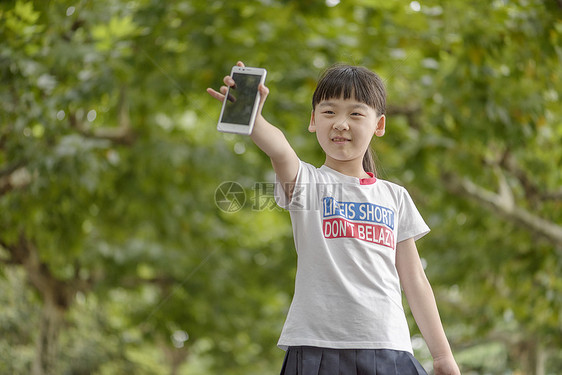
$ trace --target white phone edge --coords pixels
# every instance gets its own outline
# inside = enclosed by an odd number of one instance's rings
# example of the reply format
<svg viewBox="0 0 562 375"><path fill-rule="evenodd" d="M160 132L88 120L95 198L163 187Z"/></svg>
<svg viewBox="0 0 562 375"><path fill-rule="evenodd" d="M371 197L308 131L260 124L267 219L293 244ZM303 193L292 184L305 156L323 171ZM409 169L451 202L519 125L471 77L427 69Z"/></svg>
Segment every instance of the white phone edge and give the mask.
<svg viewBox="0 0 562 375"><path fill-rule="evenodd" d="M258 108L261 95L258 90L253 108L249 125L244 125L221 122L226 104L226 99L223 101L219 117L219 121L217 125L217 131L225 133L231 133L245 135L249 135L252 133ZM264 85L267 72L267 70L263 68L234 66L231 70L230 77L235 73L257 74L260 75L260 83ZM230 90L230 86L225 96L228 97Z"/></svg>

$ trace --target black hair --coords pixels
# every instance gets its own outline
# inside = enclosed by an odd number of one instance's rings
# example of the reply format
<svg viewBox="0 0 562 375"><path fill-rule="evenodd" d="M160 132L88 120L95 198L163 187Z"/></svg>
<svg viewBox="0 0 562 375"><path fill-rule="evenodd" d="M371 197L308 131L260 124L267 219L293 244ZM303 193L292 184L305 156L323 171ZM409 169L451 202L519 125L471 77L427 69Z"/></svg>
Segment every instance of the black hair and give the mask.
<svg viewBox="0 0 562 375"><path fill-rule="evenodd" d="M337 98L349 99L352 98L369 106L375 110L378 116L385 114L386 108L386 91L383 80L375 73L365 67L340 64L336 64L327 69L322 75L319 81L312 98L312 108L315 109L316 105L322 101ZM363 167L366 172L372 172L376 177L376 170L374 153L371 147L368 147L363 159Z"/></svg>

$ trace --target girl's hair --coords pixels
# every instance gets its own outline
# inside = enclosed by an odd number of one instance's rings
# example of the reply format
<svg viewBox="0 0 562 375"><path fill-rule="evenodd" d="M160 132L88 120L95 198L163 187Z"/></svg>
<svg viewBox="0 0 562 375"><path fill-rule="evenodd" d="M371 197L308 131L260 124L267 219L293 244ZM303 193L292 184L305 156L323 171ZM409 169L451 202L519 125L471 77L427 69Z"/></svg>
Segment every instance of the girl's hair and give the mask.
<svg viewBox="0 0 562 375"><path fill-rule="evenodd" d="M312 106L314 111L317 104L322 101L337 98L349 99L352 98L369 106L374 109L379 116L385 114L386 108L386 92L384 84L381 78L375 73L364 67L340 64L336 64L329 68L322 74L312 98ZM371 147L368 147L363 159L363 167L366 172L372 172L376 177L376 169L374 159L374 153Z"/></svg>

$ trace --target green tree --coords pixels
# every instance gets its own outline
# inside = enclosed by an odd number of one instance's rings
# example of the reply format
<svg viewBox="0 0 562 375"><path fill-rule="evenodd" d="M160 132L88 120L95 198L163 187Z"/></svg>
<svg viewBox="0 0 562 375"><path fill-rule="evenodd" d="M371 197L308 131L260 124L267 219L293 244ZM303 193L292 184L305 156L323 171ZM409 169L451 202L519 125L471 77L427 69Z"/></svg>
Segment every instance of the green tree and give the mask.
<svg viewBox="0 0 562 375"><path fill-rule="evenodd" d="M265 373L277 371L283 354L274 347L292 291L294 252L287 215L270 207L270 192L263 197L255 182L272 182L269 160L245 138L216 133L219 104L204 95L205 87L217 87L236 60L267 68L270 93L265 109L269 120L283 128L301 158L319 165L324 159L314 137L306 134L311 95L320 71L333 62L344 61L367 66L379 72L389 86L388 134L375 144L383 177L408 187L434 232L419 245L439 301L443 319L463 370L501 374L508 370L539 374L555 373L560 365L562 292L561 206L562 124L560 120L562 11L557 1L344 1L340 2L273 0L156 2L152 1L40 2L18 0L0 4L0 255L6 301L1 308L3 371L15 373L183 373ZM215 204L215 190L223 181L236 181L246 189L247 203L241 211L225 214ZM22 322L37 328L26 332Z"/></svg>
<svg viewBox="0 0 562 375"><path fill-rule="evenodd" d="M179 68L187 61L185 41L178 38L183 31L195 32L197 27L184 25L174 38L158 31L178 18L179 12L191 12L187 4L173 5L98 2L73 5L64 2L36 3L19 1L2 7L2 64L3 98L1 140L1 204L0 242L4 264L23 268L34 291L38 294L42 312L37 327L35 358L27 370L37 374L62 372L78 361L61 361L60 334L77 298L93 299L92 305L118 316L119 324L104 318L99 327L117 332L130 327L133 337L148 337L138 345L148 342L169 352L182 344L168 339L172 334L186 330L193 346L201 336L213 343L208 350L224 354L233 361L232 337L240 337L239 348L246 348L271 336L271 331L257 331L248 336L239 336L243 325L253 321L268 321L259 317L273 314L268 306L281 298L277 280L259 281L285 263L286 257L270 258L288 240L288 224L278 224L279 216L265 213L261 217L263 225L280 229L263 237L246 235L253 240L240 241L234 229L243 225L223 216L214 203L214 191L221 181L241 176L231 144L217 137L212 127L198 126L205 111L195 111L191 101L201 95L188 84L198 79L197 60L190 70ZM255 260L266 241L282 238L267 256L269 263L253 273L238 270L259 268ZM244 281L243 275L250 277L253 293L233 293L228 289L245 286L232 280ZM186 353L170 356L170 368L176 368ZM104 351L90 362L92 370L101 366ZM129 309L115 309L112 305L127 300ZM271 302L258 309L251 309L262 299ZM123 363L136 362L125 351ZM237 311L247 320L228 318ZM16 358L16 353L8 353L5 359ZM213 260L216 273L207 268ZM275 310L278 322L283 312ZM256 285L263 286L258 295ZM246 165L257 164L250 159ZM121 339L114 345L124 345Z"/></svg>

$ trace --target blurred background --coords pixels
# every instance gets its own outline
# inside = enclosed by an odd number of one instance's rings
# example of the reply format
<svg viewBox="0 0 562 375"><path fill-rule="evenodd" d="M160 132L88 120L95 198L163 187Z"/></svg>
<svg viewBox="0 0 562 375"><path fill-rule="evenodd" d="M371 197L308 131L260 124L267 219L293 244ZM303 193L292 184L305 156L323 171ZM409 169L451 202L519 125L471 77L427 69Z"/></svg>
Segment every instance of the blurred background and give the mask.
<svg viewBox="0 0 562 375"><path fill-rule="evenodd" d="M435 291L444 325L463 374L562 374L562 2L558 0L384 0L224 0L158 1L154 0L38 1L3 1L0 5L0 374L189 374L278 374L284 353L275 346L292 296L296 257L288 214L274 206L271 185L274 179L268 158L246 137L216 132L220 104L205 93L207 87L218 88L237 60L267 69L270 93L263 112L268 120L281 127L301 158L319 167L325 159L314 135L307 133L312 93L321 71L337 61L366 66L382 75L388 90L387 133L374 143L380 177L407 187L433 232L417 244ZM426 346L408 311L415 353L430 374L432 363Z"/></svg>

